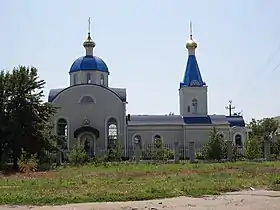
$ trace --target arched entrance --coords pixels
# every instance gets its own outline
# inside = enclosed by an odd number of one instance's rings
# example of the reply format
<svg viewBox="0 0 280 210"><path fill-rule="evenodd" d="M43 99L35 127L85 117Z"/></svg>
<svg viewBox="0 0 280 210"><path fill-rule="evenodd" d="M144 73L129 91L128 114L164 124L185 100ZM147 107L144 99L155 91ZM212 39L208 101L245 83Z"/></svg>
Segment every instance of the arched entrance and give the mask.
<svg viewBox="0 0 280 210"><path fill-rule="evenodd" d="M79 143L91 157L94 157L96 153L96 141L99 137L99 131L96 129L90 126L84 126L75 130L74 135L75 138L77 138Z"/></svg>
<svg viewBox="0 0 280 210"><path fill-rule="evenodd" d="M95 137L92 133L84 132L85 133L81 133L78 138L80 143L80 144L88 154L92 157L94 157L95 153L95 146L96 142Z"/></svg>

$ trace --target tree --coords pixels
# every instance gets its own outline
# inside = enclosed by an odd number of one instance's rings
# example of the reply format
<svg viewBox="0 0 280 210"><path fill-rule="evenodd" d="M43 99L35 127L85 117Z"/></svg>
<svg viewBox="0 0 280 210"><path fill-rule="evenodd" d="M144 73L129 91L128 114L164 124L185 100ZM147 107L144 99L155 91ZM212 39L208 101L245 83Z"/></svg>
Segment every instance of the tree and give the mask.
<svg viewBox="0 0 280 210"><path fill-rule="evenodd" d="M271 141L271 134L273 134L274 135L279 127L279 122L273 118L264 118L260 120L251 119L253 120L249 123L248 127L250 131L249 135L248 144L256 145L257 144L259 145L259 149L254 149L251 151L259 151L260 149L261 153L264 151L264 142L267 141ZM277 136L276 141L271 144L271 148L273 153L277 151L278 153L278 148L276 148L276 146L278 147L279 145L279 136ZM248 150L248 145L247 148Z"/></svg>
<svg viewBox="0 0 280 210"><path fill-rule="evenodd" d="M262 145L260 143L260 138L259 140L258 136L253 136L249 138L246 145L246 157L249 159L253 159L260 158L262 155Z"/></svg>
<svg viewBox="0 0 280 210"><path fill-rule="evenodd" d="M50 117L55 113L56 109L50 104L42 102L44 81L39 79L36 68L20 66L18 68L14 68L12 72L6 78L8 100L7 103L7 111L9 119L9 130L12 131L8 141L8 146L11 150L14 167L17 167L17 163L18 159L21 155L23 150L30 154L38 153L38 156L43 155L46 150L51 150L55 149L55 146L51 140L52 136L50 132Z"/></svg>
<svg viewBox="0 0 280 210"><path fill-rule="evenodd" d="M271 134L277 132L275 131L279 128L279 124L278 121L272 118L264 118L260 120L251 119L253 120L249 123L248 127L251 131L250 133L250 137L254 136L263 137L265 141Z"/></svg>
<svg viewBox="0 0 280 210"><path fill-rule="evenodd" d="M217 128L214 126L211 130L210 132L209 141L205 146L202 153L203 153L203 157L206 159L215 160L220 160L224 158L225 158L225 142L223 138L219 133Z"/></svg>
<svg viewBox="0 0 280 210"><path fill-rule="evenodd" d="M0 74L0 171L2 168L2 163L6 162L8 160L4 159L4 155L3 155L7 148L8 134L9 134L8 129L9 128L8 123L7 104L8 100L7 89L9 74L8 74L3 71L1 71Z"/></svg>

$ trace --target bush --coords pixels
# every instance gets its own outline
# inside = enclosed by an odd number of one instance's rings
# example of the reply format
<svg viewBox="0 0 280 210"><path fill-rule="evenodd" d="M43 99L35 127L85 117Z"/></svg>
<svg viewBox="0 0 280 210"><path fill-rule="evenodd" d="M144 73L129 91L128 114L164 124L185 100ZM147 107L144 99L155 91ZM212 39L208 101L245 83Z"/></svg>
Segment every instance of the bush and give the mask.
<svg viewBox="0 0 280 210"><path fill-rule="evenodd" d="M20 157L18 161L19 170L24 173L28 173L38 171L39 161L36 154L29 155L25 152L23 152L23 153Z"/></svg>
<svg viewBox="0 0 280 210"><path fill-rule="evenodd" d="M90 162L90 157L86 152L82 146L77 144L78 145L74 145L74 146L70 152L69 155L69 160L70 164L77 165L83 165L89 162Z"/></svg>
<svg viewBox="0 0 280 210"><path fill-rule="evenodd" d="M108 153L105 159L107 161L111 162L116 161L118 162L122 160L122 151L123 151L121 147L116 143L112 145L111 144L108 150Z"/></svg>
<svg viewBox="0 0 280 210"><path fill-rule="evenodd" d="M213 128L210 133L209 141L205 146L202 151L202 157L209 160L220 160L226 157L226 146L225 142L223 138L219 133L216 127L213 127Z"/></svg>
<svg viewBox="0 0 280 210"><path fill-rule="evenodd" d="M246 144L246 157L249 159L253 159L260 158L262 155L262 145L259 137L255 136L249 138Z"/></svg>
<svg viewBox="0 0 280 210"><path fill-rule="evenodd" d="M195 155L195 159L200 160L204 160L205 158L203 152L196 152Z"/></svg>
<svg viewBox="0 0 280 210"><path fill-rule="evenodd" d="M151 149L151 152L149 154L152 160L161 161L165 161L169 159L173 159L174 158L174 154L172 150L165 148L164 147L163 142L161 138L156 138L154 142L150 149Z"/></svg>

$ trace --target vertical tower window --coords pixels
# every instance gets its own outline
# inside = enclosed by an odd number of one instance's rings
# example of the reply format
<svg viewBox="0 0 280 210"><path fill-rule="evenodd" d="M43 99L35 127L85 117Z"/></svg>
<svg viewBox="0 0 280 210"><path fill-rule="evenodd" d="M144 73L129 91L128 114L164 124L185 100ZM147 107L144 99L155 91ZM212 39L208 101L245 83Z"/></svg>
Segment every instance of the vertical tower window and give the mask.
<svg viewBox="0 0 280 210"><path fill-rule="evenodd" d="M91 73L87 73L86 76L86 82L88 83L92 83L91 79L92 81Z"/></svg>
<svg viewBox="0 0 280 210"><path fill-rule="evenodd" d="M101 85L104 85L104 75L101 75L100 82Z"/></svg>
<svg viewBox="0 0 280 210"><path fill-rule="evenodd" d="M74 74L73 77L73 84L76 85L77 83L77 74Z"/></svg>
<svg viewBox="0 0 280 210"><path fill-rule="evenodd" d="M198 113L198 103L197 99L193 99L192 102L192 112L194 113Z"/></svg>

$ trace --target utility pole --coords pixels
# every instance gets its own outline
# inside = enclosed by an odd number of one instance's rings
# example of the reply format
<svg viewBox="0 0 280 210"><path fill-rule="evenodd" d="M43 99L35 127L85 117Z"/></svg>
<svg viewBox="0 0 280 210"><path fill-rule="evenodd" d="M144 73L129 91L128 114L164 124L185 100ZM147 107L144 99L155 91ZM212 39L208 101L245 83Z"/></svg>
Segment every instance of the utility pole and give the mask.
<svg viewBox="0 0 280 210"><path fill-rule="evenodd" d="M232 110L236 109L235 108L232 104L232 100L229 100L229 105L224 108L229 110L229 116L232 116Z"/></svg>

